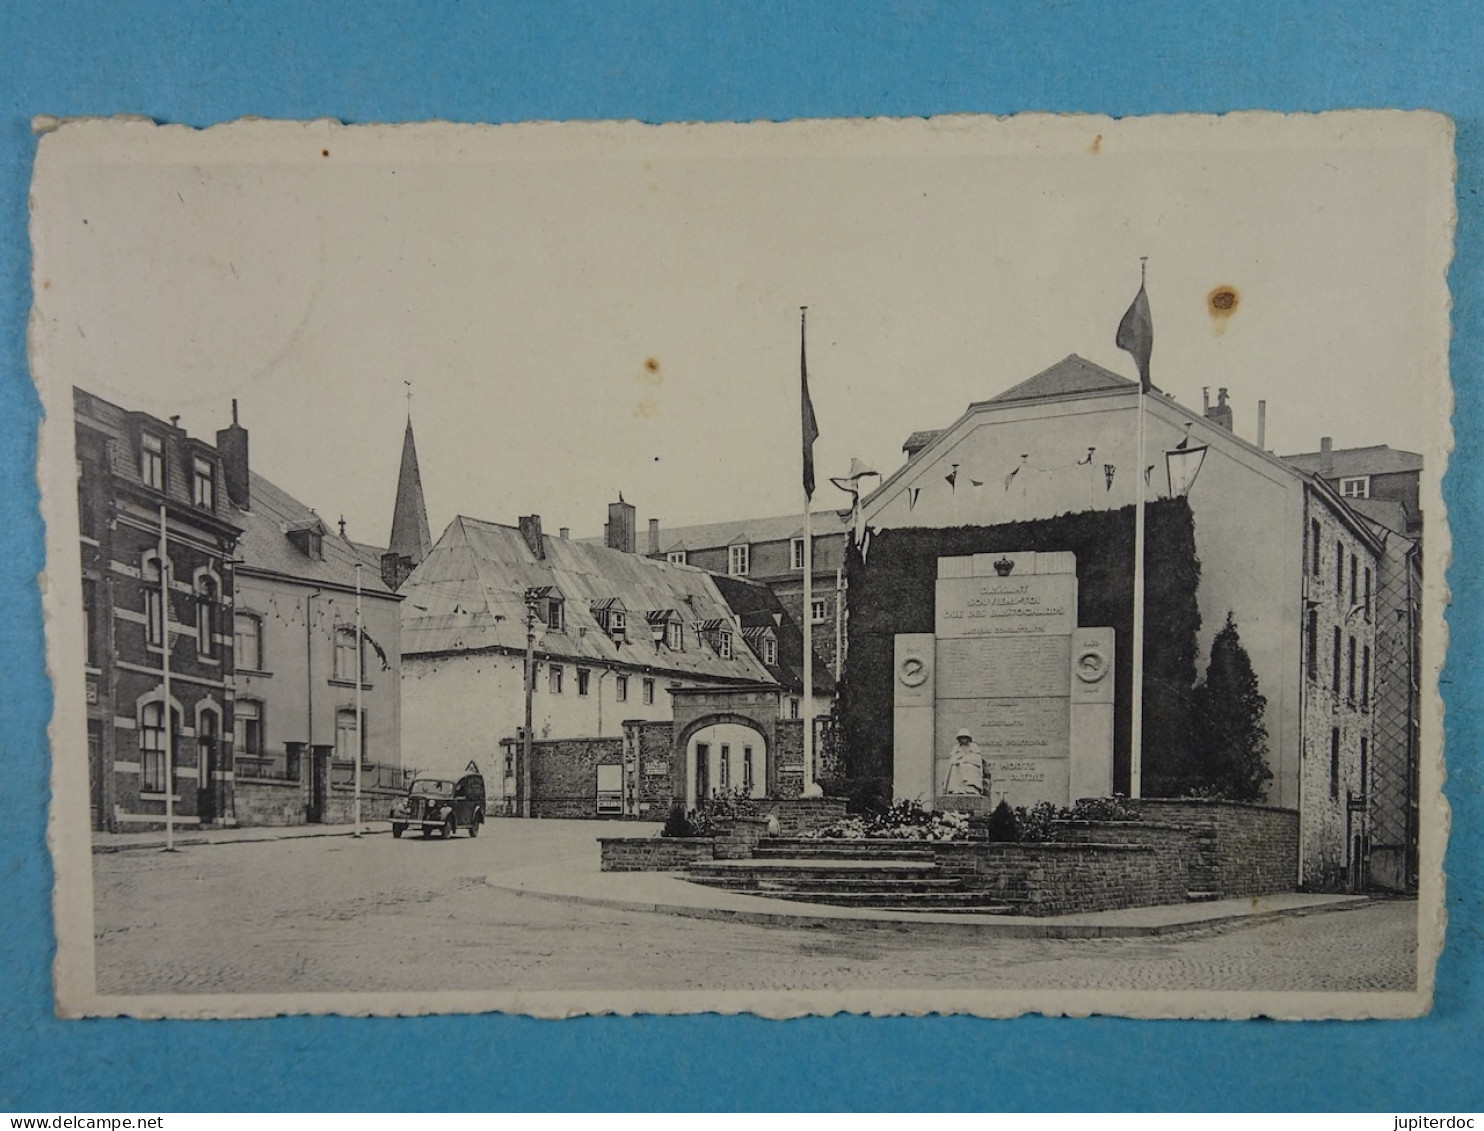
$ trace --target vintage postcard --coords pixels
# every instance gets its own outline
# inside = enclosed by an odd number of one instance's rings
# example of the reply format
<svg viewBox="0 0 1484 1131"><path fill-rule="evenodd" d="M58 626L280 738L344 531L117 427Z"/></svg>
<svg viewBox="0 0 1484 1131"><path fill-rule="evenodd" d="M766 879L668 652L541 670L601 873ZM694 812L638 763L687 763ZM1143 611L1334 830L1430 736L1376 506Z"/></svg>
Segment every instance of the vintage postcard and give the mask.
<svg viewBox="0 0 1484 1131"><path fill-rule="evenodd" d="M35 296L29 355L46 414L41 450L52 720L57 1009L65 1016L216 1017L500 1011L555 1017L603 1012L922 1013L1398 1018L1426 1012L1443 935L1443 616L1449 540L1440 487L1451 445L1447 282L1454 221L1452 124L1428 112L1127 119L1041 116L652 126L633 123L375 126L248 120L199 131L136 120L43 120L31 201Z"/></svg>

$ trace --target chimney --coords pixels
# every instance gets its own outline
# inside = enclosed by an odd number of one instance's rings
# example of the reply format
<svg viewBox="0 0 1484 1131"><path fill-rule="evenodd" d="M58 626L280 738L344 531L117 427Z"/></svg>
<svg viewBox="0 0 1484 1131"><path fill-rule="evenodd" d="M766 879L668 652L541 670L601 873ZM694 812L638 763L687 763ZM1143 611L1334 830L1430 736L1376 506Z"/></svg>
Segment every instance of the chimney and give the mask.
<svg viewBox="0 0 1484 1131"><path fill-rule="evenodd" d="M659 520L655 518L649 518L648 524L647 555L652 556L658 555L660 549L659 534Z"/></svg>
<svg viewBox="0 0 1484 1131"><path fill-rule="evenodd" d="M413 569L410 558L400 555L395 550L382 553L380 560L380 570L383 583L392 591L398 591Z"/></svg>
<svg viewBox="0 0 1484 1131"><path fill-rule="evenodd" d="M1210 407L1209 387L1202 387L1202 410L1203 416L1208 415Z"/></svg>
<svg viewBox="0 0 1484 1131"><path fill-rule="evenodd" d="M232 422L230 426L216 433L216 446L222 460L224 484L228 497L234 505L243 510L250 510L249 467L249 434L238 422L238 401L232 398Z"/></svg>
<svg viewBox="0 0 1484 1131"><path fill-rule="evenodd" d="M1258 403L1257 430L1256 443L1260 450L1266 451L1265 438L1266 414L1266 401L1260 399Z"/></svg>
<svg viewBox="0 0 1484 1131"><path fill-rule="evenodd" d="M605 527L605 543L607 547L632 554L636 552L635 507L626 503L620 493L617 502L608 504L608 521Z"/></svg>
<svg viewBox="0 0 1484 1131"><path fill-rule="evenodd" d="M1332 437L1324 436L1320 442L1320 452L1321 456L1319 474L1327 478L1332 476L1333 470L1333 444Z"/></svg>
<svg viewBox="0 0 1484 1131"><path fill-rule="evenodd" d="M1222 386L1218 391L1218 398L1216 406L1209 406L1208 398L1203 394L1203 400L1206 404L1204 411L1205 418L1229 431L1233 429L1233 413L1228 401L1228 389Z"/></svg>
<svg viewBox="0 0 1484 1131"><path fill-rule="evenodd" d="M568 540L570 537L570 528L564 526L559 528L559 537L564 540Z"/></svg>
<svg viewBox="0 0 1484 1131"><path fill-rule="evenodd" d="M545 560L544 542L541 527L541 520L539 514L518 517L518 528L525 542L535 558L539 560Z"/></svg>

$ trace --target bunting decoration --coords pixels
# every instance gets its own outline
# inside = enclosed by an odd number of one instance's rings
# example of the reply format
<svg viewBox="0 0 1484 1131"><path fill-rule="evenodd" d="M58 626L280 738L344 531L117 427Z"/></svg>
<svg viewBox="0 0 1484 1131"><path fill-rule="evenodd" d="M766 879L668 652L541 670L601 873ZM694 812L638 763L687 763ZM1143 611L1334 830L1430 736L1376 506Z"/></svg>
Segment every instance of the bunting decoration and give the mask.
<svg viewBox="0 0 1484 1131"><path fill-rule="evenodd" d="M919 487L909 487L907 491L909 506L909 511L915 508L916 503L921 490Z"/></svg>
<svg viewBox="0 0 1484 1131"><path fill-rule="evenodd" d="M1151 464L1145 467L1144 472L1144 479L1146 487L1150 486L1152 472L1155 466Z"/></svg>
<svg viewBox="0 0 1484 1131"><path fill-rule="evenodd" d="M1105 480L1105 491L1111 491L1116 471L1115 465L1109 464L1104 464L1103 468Z"/></svg>
<svg viewBox="0 0 1484 1131"><path fill-rule="evenodd" d="M1086 456L1083 459L1078 461L1077 466L1091 465L1093 460L1093 456L1095 452L1095 447L1088 447Z"/></svg>
<svg viewBox="0 0 1484 1131"><path fill-rule="evenodd" d="M984 481L971 478L969 481L972 488L977 489L984 487Z"/></svg>
<svg viewBox="0 0 1484 1131"><path fill-rule="evenodd" d="M861 505L861 480L867 477L879 477L879 473L869 467L858 458L852 458L849 473L843 477L832 477L830 481L836 488L843 491L851 496L851 507L838 513L842 521L849 521L852 525L853 538L858 546L864 537L863 520L863 511Z"/></svg>
<svg viewBox="0 0 1484 1131"><path fill-rule="evenodd" d="M949 486L951 493L956 493L956 483L957 473L959 465L956 463L952 465L950 473L944 477Z"/></svg>
<svg viewBox="0 0 1484 1131"><path fill-rule="evenodd" d="M369 644L376 654L381 664L382 672L390 671L390 664L386 653L382 646L363 627L361 631L361 636L364 641Z"/></svg>
<svg viewBox="0 0 1484 1131"><path fill-rule="evenodd" d="M1023 453L1020 458L1020 462L1004 479L1004 488L1007 493L1016 477L1028 461L1028 454Z"/></svg>

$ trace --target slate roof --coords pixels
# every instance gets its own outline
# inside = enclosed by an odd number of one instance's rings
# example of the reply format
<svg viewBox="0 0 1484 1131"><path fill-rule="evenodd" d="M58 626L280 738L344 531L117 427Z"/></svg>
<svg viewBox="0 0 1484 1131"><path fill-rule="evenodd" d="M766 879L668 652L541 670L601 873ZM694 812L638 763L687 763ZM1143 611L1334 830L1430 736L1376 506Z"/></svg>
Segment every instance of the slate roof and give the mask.
<svg viewBox="0 0 1484 1131"><path fill-rule="evenodd" d="M1346 503L1351 509L1368 520L1389 530L1405 534L1407 530L1407 510L1402 504L1393 500L1372 498L1347 498Z"/></svg>
<svg viewBox="0 0 1484 1131"><path fill-rule="evenodd" d="M775 679L795 693L802 693L803 639L799 626L790 616L769 585L741 577L716 576L714 580L719 592L737 615L744 629L744 638L751 646L763 629L773 629L777 642L777 663L768 669ZM816 653L814 659L814 691L816 695L831 695L835 690L833 675Z"/></svg>
<svg viewBox="0 0 1484 1131"><path fill-rule="evenodd" d="M537 559L517 528L460 516L454 520L402 587L402 654L469 652L493 647L522 652L526 645L524 592L529 588L548 586L564 600L565 623L562 631L541 630L536 643L537 654L554 658L642 667L685 677L708 677L750 683L775 682L747 648L734 647L732 659L724 659L697 638L696 625L710 621L732 626L736 621L707 571L548 535L543 538L545 559ZM626 640L614 640L600 625L592 607L614 598L634 617L658 610L675 609L683 620L684 648L677 652L655 643L647 628L630 629Z"/></svg>
<svg viewBox="0 0 1484 1131"><path fill-rule="evenodd" d="M430 552L431 540L411 421L409 416L405 430L389 545L389 549L418 563Z"/></svg>
<svg viewBox="0 0 1484 1131"><path fill-rule="evenodd" d="M937 439L942 433L944 429L926 429L912 432L902 446L902 450L910 455L914 455Z"/></svg>
<svg viewBox="0 0 1484 1131"><path fill-rule="evenodd" d="M1320 474L1329 479L1401 473L1421 473L1424 458L1418 453L1390 448L1387 444L1365 447L1333 450L1329 452L1312 452L1283 456L1285 461L1309 473Z"/></svg>
<svg viewBox="0 0 1484 1131"><path fill-rule="evenodd" d="M1137 382L1127 379L1073 353L1055 364L990 399L987 403L1000 403L1035 400L1061 396L1084 395L1091 392L1125 389L1136 386Z"/></svg>
<svg viewBox="0 0 1484 1131"><path fill-rule="evenodd" d="M803 535L802 513L790 515L661 528L658 547L662 554L677 550L699 550L725 547L740 543L756 544L789 540ZM816 537L848 533L850 526L848 518L842 519L837 510L820 510L812 512L812 533ZM602 546L603 538L580 538L580 544ZM839 496L843 506L849 500L843 493ZM640 531L641 542L645 534Z"/></svg>
<svg viewBox="0 0 1484 1131"><path fill-rule="evenodd" d="M251 510L245 511L227 504L233 522L244 530L236 548L241 571L262 571L317 583L327 583L353 589L356 583L356 562L362 563L361 582L363 592L369 595L391 596L381 577L379 554L374 548L363 546L328 531L322 538L323 560L312 558L299 550L287 537L288 529L302 529L322 520L311 508L295 499L258 473L249 471Z"/></svg>

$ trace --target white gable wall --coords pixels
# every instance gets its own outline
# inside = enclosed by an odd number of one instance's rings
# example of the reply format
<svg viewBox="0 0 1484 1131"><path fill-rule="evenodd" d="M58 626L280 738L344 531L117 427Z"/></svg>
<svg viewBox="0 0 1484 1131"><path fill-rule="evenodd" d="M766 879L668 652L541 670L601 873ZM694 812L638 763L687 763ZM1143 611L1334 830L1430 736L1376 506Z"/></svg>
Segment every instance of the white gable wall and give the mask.
<svg viewBox="0 0 1484 1131"><path fill-rule="evenodd" d="M1267 700L1272 782L1267 800L1282 806L1297 806L1301 729L1300 706L1304 489L1299 475L1220 428L1155 394L1146 401L1146 465L1153 465L1147 499L1168 494L1163 452L1184 439L1189 421L1191 441L1211 448L1190 496L1201 575L1198 597L1202 617L1197 672L1203 676L1212 640L1231 609ZM984 525L1048 518L1062 513L1130 506L1135 502L1137 440L1134 390L977 407L878 490L866 505L867 524L876 528ZM1105 485L1104 464L1116 467L1111 490ZM956 484L951 491L945 479L957 463ZM915 505L908 507L910 487L921 487ZM1091 465L1076 465L1094 447ZM1019 467L1007 491L1004 477Z"/></svg>

